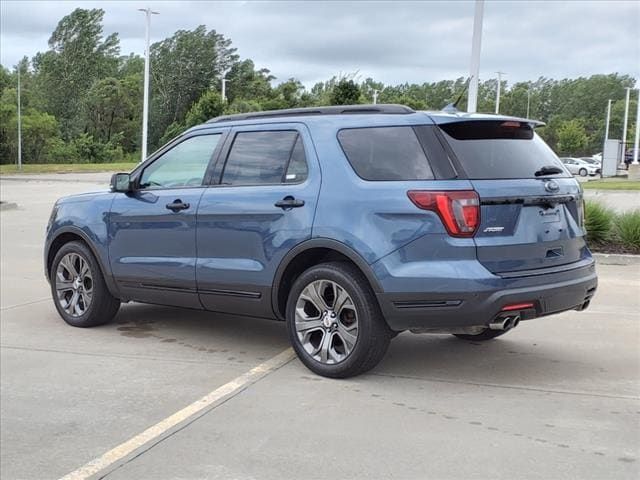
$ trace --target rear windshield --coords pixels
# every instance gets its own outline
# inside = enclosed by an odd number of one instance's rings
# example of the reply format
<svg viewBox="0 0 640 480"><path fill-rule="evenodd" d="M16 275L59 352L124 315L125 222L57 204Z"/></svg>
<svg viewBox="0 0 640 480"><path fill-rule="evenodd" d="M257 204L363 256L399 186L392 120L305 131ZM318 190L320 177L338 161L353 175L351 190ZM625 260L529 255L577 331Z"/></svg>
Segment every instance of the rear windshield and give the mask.
<svg viewBox="0 0 640 480"><path fill-rule="evenodd" d="M376 127L345 129L338 132L338 140L348 160L358 176L366 180L377 181L408 180L427 180L435 178L426 156L413 128L409 126L393 126L391 127Z"/></svg>
<svg viewBox="0 0 640 480"><path fill-rule="evenodd" d="M535 174L543 167L559 167L563 173L549 174L549 176L569 176L557 156L535 132L529 124L513 121L467 121L439 125L469 179L502 179L535 178Z"/></svg>

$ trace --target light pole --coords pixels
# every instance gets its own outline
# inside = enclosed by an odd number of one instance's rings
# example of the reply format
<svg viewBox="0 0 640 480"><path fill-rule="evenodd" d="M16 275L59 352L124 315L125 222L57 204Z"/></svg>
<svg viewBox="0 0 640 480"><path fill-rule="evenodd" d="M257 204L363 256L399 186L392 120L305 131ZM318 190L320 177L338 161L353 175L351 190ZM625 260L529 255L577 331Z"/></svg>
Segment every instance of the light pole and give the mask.
<svg viewBox="0 0 640 480"><path fill-rule="evenodd" d="M476 0L475 5L474 24L473 29L472 46L470 70L470 78L467 111L471 113L476 112L477 108L478 85L481 47L484 0Z"/></svg>
<svg viewBox="0 0 640 480"><path fill-rule="evenodd" d="M496 95L496 100L495 113L498 114L499 112L500 103L501 83L502 75L506 73L498 71L497 73L498 77Z"/></svg>
<svg viewBox="0 0 640 480"><path fill-rule="evenodd" d="M606 118L605 133L605 143L609 138L609 131L610 117L612 100L610 99L609 98L608 102Z"/></svg>
<svg viewBox="0 0 640 480"><path fill-rule="evenodd" d="M373 103L374 105L377 104L377 99L379 91L380 90L374 89L373 92Z"/></svg>
<svg viewBox="0 0 640 480"><path fill-rule="evenodd" d="M226 103L226 87L227 79L225 78L227 72L224 72L221 81L221 94L222 102L225 103Z"/></svg>
<svg viewBox="0 0 640 480"><path fill-rule="evenodd" d="M17 158L18 166L18 170L21 171L22 167L21 129L21 84L20 79L21 71L21 64L19 63L17 72L18 76L17 81L17 109L18 131L18 160Z"/></svg>
<svg viewBox="0 0 640 480"><path fill-rule="evenodd" d="M140 11L145 13L146 17L146 25L145 38L146 44L145 53L144 76L143 110L142 136L141 147L141 162L145 161L147 154L148 119L149 85L149 74L150 52L150 27L151 15L155 14L159 14L159 12L152 11L149 7L145 9L137 9Z"/></svg>
<svg viewBox="0 0 640 480"><path fill-rule="evenodd" d="M527 103L526 118L528 119L530 115L530 99L531 89L531 85L529 82L527 93Z"/></svg>
<svg viewBox="0 0 640 480"><path fill-rule="evenodd" d="M622 163L624 160L626 149L626 140L627 136L628 118L629 109L630 95L630 90L631 90L628 86L626 89L626 96L625 107L623 127L622 138Z"/></svg>
<svg viewBox="0 0 640 480"><path fill-rule="evenodd" d="M632 165L639 165L639 147L640 125L640 88L638 91L637 112L636 117L635 134L634 145L633 160Z"/></svg>

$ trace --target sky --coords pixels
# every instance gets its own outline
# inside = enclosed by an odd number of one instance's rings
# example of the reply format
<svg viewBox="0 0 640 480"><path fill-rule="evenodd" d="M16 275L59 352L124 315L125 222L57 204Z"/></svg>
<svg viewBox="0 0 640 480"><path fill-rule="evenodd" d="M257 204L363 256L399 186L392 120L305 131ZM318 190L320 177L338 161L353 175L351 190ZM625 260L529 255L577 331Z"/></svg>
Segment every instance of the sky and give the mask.
<svg viewBox="0 0 640 480"><path fill-rule="evenodd" d="M118 31L122 54L144 53L144 14L136 10L148 6L161 13L152 17L151 42L164 39L180 29L192 29L202 24L232 40L240 57L252 59L258 68L267 67L280 82L295 76L307 87L336 75L355 73L360 81L368 77L389 84L430 82L468 76L474 11L474 1L381 1L377 2L359 1L292 1L278 2L256 1L213 2L207 1L22 1L0 0L0 63L10 69L25 55L29 57L48 48L47 42L59 19L77 8L104 8L104 35ZM640 1L552 1L487 1L485 5L480 70L480 79L495 78L498 70L507 73L503 78L511 83L536 79L540 76L557 79L617 72L640 78Z"/></svg>

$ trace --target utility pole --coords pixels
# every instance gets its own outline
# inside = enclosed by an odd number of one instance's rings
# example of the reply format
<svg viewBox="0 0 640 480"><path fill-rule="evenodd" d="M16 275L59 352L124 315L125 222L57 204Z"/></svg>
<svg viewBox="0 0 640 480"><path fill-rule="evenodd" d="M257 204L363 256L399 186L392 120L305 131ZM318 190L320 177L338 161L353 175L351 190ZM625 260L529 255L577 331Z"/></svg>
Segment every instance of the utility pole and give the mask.
<svg viewBox="0 0 640 480"><path fill-rule="evenodd" d="M143 110L142 136L141 147L141 162L145 162L147 155L148 120L149 100L149 74L150 52L150 29L151 15L160 13L153 11L149 8L144 9L137 9L146 14L146 23L145 38L146 44L145 53L144 76Z"/></svg>
<svg viewBox="0 0 640 480"><path fill-rule="evenodd" d="M17 82L17 108L18 130L18 160L17 158L18 166L18 170L21 171L22 169L22 153L21 122L21 84L20 80L21 72L21 61L18 65L18 69L17 74L18 75Z"/></svg>
<svg viewBox="0 0 640 480"><path fill-rule="evenodd" d="M467 112L472 113L477 112L477 104L478 88L482 30L484 0L476 0L475 5L474 24L473 29L472 46L470 72L470 80L469 87Z"/></svg>
<svg viewBox="0 0 640 480"><path fill-rule="evenodd" d="M499 112L500 103L501 83L502 75L506 73L498 71L497 73L498 77L496 95L496 100L495 113L498 114Z"/></svg>
<svg viewBox="0 0 640 480"><path fill-rule="evenodd" d="M610 117L612 101L613 100L609 99L608 102L606 118L605 131L605 143L609 138L609 131Z"/></svg>
<svg viewBox="0 0 640 480"><path fill-rule="evenodd" d="M626 149L627 130L628 124L629 103L630 101L630 90L631 90L628 86L626 89L626 96L625 107L623 127L622 138L622 163L624 160Z"/></svg>
<svg viewBox="0 0 640 480"><path fill-rule="evenodd" d="M373 103L374 105L377 104L377 101L379 90L375 89L373 91Z"/></svg>

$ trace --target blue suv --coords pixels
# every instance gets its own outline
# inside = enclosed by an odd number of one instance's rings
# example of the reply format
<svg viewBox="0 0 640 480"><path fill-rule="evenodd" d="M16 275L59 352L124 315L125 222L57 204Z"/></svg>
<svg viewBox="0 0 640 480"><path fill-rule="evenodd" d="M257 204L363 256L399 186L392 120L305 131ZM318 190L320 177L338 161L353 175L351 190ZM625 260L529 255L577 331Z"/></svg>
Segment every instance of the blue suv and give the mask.
<svg viewBox="0 0 640 480"><path fill-rule="evenodd" d="M588 306L597 286L594 261L585 243L582 188L534 130L539 122L511 117L453 112L417 112L399 104L296 109L219 117L191 129L160 149L131 172L113 175L110 191L65 197L55 204L47 229L44 259L55 305L65 322L78 327L96 326L112 319L122 302L133 301L284 320L292 344L302 362L315 373L330 377L347 377L367 371L379 362L397 332L449 333L466 340L489 340L505 333L525 320Z"/></svg>

